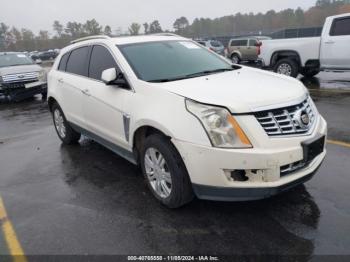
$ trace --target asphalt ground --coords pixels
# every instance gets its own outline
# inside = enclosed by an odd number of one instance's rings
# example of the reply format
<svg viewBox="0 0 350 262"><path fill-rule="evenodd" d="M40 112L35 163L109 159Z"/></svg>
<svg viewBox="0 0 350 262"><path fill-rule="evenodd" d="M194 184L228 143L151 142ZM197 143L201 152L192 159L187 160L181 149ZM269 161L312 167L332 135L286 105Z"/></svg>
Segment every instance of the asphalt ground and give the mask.
<svg viewBox="0 0 350 262"><path fill-rule="evenodd" d="M35 99L14 104L0 104L0 200L4 204L0 208L0 255L24 255L13 257L19 261L39 261L31 255L116 255L124 254L157 255L300 255L298 261L319 261L317 255L334 255L327 261L349 261L350 249L350 117L350 82L340 81L337 89L337 81L330 80L327 72L317 78L301 80L308 86L318 108L329 123L329 140L327 158L316 176L304 185L272 198L254 202L228 203L195 200L183 208L172 210L162 207L151 195L144 182L139 169L86 137L77 146L65 146L61 144L54 130L46 102L41 101L40 96ZM10 261L8 256L3 256L0 261Z"/></svg>

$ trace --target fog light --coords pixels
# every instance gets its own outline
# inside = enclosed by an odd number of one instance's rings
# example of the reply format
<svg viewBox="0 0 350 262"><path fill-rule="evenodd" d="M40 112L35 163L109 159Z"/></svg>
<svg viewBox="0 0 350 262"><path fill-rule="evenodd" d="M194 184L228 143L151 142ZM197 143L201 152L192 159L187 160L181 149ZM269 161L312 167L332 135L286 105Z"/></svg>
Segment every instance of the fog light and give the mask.
<svg viewBox="0 0 350 262"><path fill-rule="evenodd" d="M246 175L246 171L244 170L233 170L235 171L231 171L231 177L234 181L238 181L243 182L248 181L248 177Z"/></svg>

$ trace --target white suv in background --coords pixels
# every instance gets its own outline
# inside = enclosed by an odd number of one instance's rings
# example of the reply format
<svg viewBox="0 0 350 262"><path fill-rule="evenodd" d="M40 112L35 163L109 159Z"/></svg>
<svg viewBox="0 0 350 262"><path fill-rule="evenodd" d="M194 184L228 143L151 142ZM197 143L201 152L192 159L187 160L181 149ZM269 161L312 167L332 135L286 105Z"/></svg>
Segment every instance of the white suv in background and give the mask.
<svg viewBox="0 0 350 262"><path fill-rule="evenodd" d="M274 195L306 181L312 177L325 157L326 122L318 112L305 87L298 80L264 71L230 64L226 59L192 41L178 36L165 34L145 36L113 38L99 36L81 39L61 51L48 77L48 101L58 136L66 144L77 143L82 133L100 143L135 164L140 164L147 183L154 196L166 206L176 208L192 200L193 196L203 199L228 201L261 199Z"/></svg>

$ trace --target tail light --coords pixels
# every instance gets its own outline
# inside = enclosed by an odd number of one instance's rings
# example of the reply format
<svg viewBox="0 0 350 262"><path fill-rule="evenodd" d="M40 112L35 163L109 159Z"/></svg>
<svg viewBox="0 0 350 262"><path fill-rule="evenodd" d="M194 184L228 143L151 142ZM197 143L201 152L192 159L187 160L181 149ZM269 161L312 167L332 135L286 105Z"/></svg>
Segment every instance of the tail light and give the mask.
<svg viewBox="0 0 350 262"><path fill-rule="evenodd" d="M262 42L259 42L257 45L257 55L259 56L261 54L261 50Z"/></svg>

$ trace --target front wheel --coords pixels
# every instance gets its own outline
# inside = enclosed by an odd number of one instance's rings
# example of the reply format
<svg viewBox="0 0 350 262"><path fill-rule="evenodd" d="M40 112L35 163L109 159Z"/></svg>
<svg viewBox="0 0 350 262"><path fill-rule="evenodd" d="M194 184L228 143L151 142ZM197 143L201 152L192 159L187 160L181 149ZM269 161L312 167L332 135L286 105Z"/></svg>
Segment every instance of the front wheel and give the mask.
<svg viewBox="0 0 350 262"><path fill-rule="evenodd" d="M241 61L240 57L238 56L240 55L234 54L231 56L232 63L235 64L239 64Z"/></svg>
<svg viewBox="0 0 350 262"><path fill-rule="evenodd" d="M141 166L147 185L155 197L164 205L170 208L178 208L189 202L193 199L193 195L192 186L185 166L180 155L174 146L169 140L169 139L159 134L155 134L146 138L145 143L140 155L141 157Z"/></svg>
<svg viewBox="0 0 350 262"><path fill-rule="evenodd" d="M320 71L320 69L318 68L305 68L301 70L301 74L305 77L313 77L319 73Z"/></svg>
<svg viewBox="0 0 350 262"><path fill-rule="evenodd" d="M81 134L77 132L70 126L68 121L66 119L61 108L60 107L56 102L52 107L52 113L55 129L59 137L64 144L68 144L68 145L77 143L80 140Z"/></svg>
<svg viewBox="0 0 350 262"><path fill-rule="evenodd" d="M298 76L299 72L299 67L298 63L294 60L287 58L286 59L282 59L278 61L274 67L274 72L284 75L296 78Z"/></svg>

